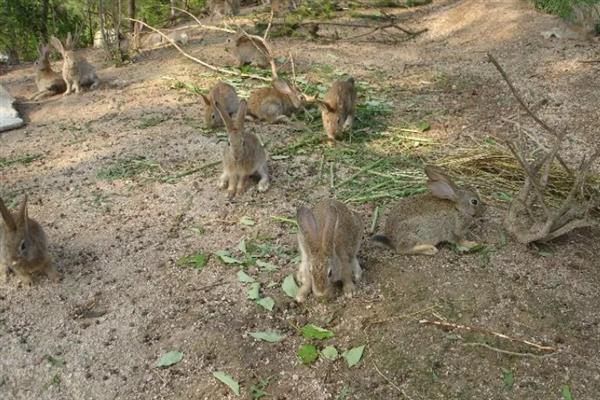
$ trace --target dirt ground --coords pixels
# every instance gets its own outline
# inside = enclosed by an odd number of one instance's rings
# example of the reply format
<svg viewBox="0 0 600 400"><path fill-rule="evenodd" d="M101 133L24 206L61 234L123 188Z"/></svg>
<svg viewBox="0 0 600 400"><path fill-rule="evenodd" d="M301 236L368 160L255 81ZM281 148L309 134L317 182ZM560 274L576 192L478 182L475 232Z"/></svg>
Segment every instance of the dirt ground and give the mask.
<svg viewBox="0 0 600 400"><path fill-rule="evenodd" d="M241 383L241 397L252 398L251 387L268 378L266 399L563 399L594 400L600 395L599 230L578 230L550 244L550 256L505 239L501 227L502 208L490 207L472 234L495 250L488 253L460 255L445 245L436 257L396 256L365 241L359 257L366 273L354 297L297 305L281 291L281 281L297 267L296 239L291 226L272 217L294 218L296 206L329 196L329 185L317 176L327 147L317 142L310 151L271 161L272 189L260 195L254 187L231 203L216 185L225 133L201 130L202 104L197 96L176 85L177 80L207 88L218 78L170 49L149 51L125 67L100 66L100 89L36 104L19 104L28 126L0 134L0 160L22 160L0 164L0 195L13 207L25 192L30 196L29 213L46 227L51 251L64 280L53 284L42 276L32 288L21 288L14 276L0 291L0 391L2 399L237 399L211 372L224 371ZM428 119L432 128L422 134L446 143L469 143L510 128L501 118L520 115L518 107L484 53L493 51L531 104L546 100L537 110L550 124L573 131L566 150L574 154L597 141L600 95L597 86L600 64L579 62L599 58L598 43L584 39L544 39L540 33L565 24L555 17L536 12L526 1L443 1L399 12L406 27L429 30L413 40L390 44L370 40L327 43L285 38L273 40L276 53L294 52L297 71L311 78L313 69L327 64L375 87L394 105L387 126ZM214 253L225 250L239 258L241 239L263 253L261 258L279 267L273 272L252 265L245 271L262 284L261 295L273 297L276 306L270 313L247 298L248 286L237 281L238 267L222 263ZM295 352L304 343L335 346L339 351L366 344L362 361L350 369L342 359L303 366ZM449 331L418 323L423 317L476 326L555 347L559 351L544 357L531 346L465 331ZM204 34L193 37L186 50L218 66L232 63L232 55L222 49L227 34ZM0 80L14 97L24 100L35 91L31 65L7 71ZM281 144L293 144L297 134L293 126L249 123L247 128L261 135L269 150ZM331 330L336 336L323 342L304 339L296 330L309 322ZM177 260L200 251L211 256L202 271L182 267ZM161 355L173 349L184 353L182 361L166 370L154 367ZM247 333L274 329L286 337L279 343L258 342ZM375 206L387 204L378 201L352 206L369 226ZM141 173L127 175L118 165L139 166ZM89 52L88 56L101 66L101 53ZM533 133L540 129L521 118ZM245 216L256 224L240 223ZM481 344L516 354L502 353Z"/></svg>

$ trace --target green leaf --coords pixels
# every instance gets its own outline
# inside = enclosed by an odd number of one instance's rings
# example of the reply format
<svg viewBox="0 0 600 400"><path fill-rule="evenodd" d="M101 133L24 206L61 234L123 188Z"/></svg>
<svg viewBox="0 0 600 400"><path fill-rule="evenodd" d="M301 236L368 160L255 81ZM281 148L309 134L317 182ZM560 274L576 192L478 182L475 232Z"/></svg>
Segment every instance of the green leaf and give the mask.
<svg viewBox="0 0 600 400"><path fill-rule="evenodd" d="M567 385L562 385L560 389L561 390L561 394L564 400L574 400L569 386Z"/></svg>
<svg viewBox="0 0 600 400"><path fill-rule="evenodd" d="M502 368L502 379L504 384L504 388L508 390L512 389L514 384L514 376L512 372L512 371Z"/></svg>
<svg viewBox="0 0 600 400"><path fill-rule="evenodd" d="M286 295L294 299L296 298L298 290L299 289L295 281L293 274L289 274L284 280L282 284L282 288Z"/></svg>
<svg viewBox="0 0 600 400"><path fill-rule="evenodd" d="M300 346L300 347L297 354L303 364L312 364L318 357L318 353L316 347L313 345L308 345L307 344Z"/></svg>
<svg viewBox="0 0 600 400"><path fill-rule="evenodd" d="M327 359L333 361L334 361L338 358L339 354L337 350L334 346L327 346L321 350L321 354Z"/></svg>
<svg viewBox="0 0 600 400"><path fill-rule="evenodd" d="M257 339L272 343L278 342L284 339L284 336L274 331L259 331L257 332L249 332L249 335Z"/></svg>
<svg viewBox="0 0 600 400"><path fill-rule="evenodd" d="M270 297L266 297L264 298L263 298L256 300L256 303L264 308L269 311L272 311L274 307L275 303L273 299Z"/></svg>
<svg viewBox="0 0 600 400"><path fill-rule="evenodd" d="M290 156L286 155L274 155L270 157L273 160L281 160L290 158Z"/></svg>
<svg viewBox="0 0 600 400"><path fill-rule="evenodd" d="M419 131L423 132L428 131L431 127L431 126L428 122L424 121L420 121L416 126Z"/></svg>
<svg viewBox="0 0 600 400"><path fill-rule="evenodd" d="M328 339L334 337L334 332L319 327L312 324L306 324L302 329L302 334L304 338L309 339L320 339L318 340Z"/></svg>
<svg viewBox="0 0 600 400"><path fill-rule="evenodd" d="M244 272L245 271L240 270L237 274L238 281L242 283L251 283L255 282L255 279Z"/></svg>
<svg viewBox="0 0 600 400"><path fill-rule="evenodd" d="M171 351L162 355L160 359L157 362L155 366L158 368L165 368L169 367L178 363L182 360L183 356L183 353L178 351Z"/></svg>
<svg viewBox="0 0 600 400"><path fill-rule="evenodd" d="M238 248L243 254L247 254L247 250L246 243L245 239L242 239L239 244L238 247Z"/></svg>
<svg viewBox="0 0 600 400"><path fill-rule="evenodd" d="M342 355L345 359L348 365L348 367L352 367L355 365L361 360L362 356L365 347L363 344L362 346L356 347L344 352Z"/></svg>
<svg viewBox="0 0 600 400"><path fill-rule="evenodd" d="M511 196L506 193L502 192L497 192L499 193L495 193L496 198L501 201L507 202L511 202L512 200L512 196Z"/></svg>
<svg viewBox="0 0 600 400"><path fill-rule="evenodd" d="M208 258L206 255L201 252L189 256L185 256L179 259L176 264L181 267L190 267L197 270L202 270L205 266L207 264Z"/></svg>
<svg viewBox="0 0 600 400"><path fill-rule="evenodd" d="M223 372L219 371L216 371L212 373L215 378L220 381L226 385L231 389L233 393L239 396L240 394L240 388L239 383L235 380L229 375Z"/></svg>
<svg viewBox="0 0 600 400"><path fill-rule="evenodd" d="M235 258L231 257L229 253L226 251L219 251L215 253L217 256L223 263L228 264L243 264L243 262Z"/></svg>
<svg viewBox="0 0 600 400"><path fill-rule="evenodd" d="M255 221L250 218L246 216L245 216L240 219L240 223L247 226L253 226L255 225Z"/></svg>
<svg viewBox="0 0 600 400"><path fill-rule="evenodd" d="M260 283L256 282L253 282L247 293L247 298L251 300L256 300L260 299L260 292L259 294L260 288Z"/></svg>
<svg viewBox="0 0 600 400"><path fill-rule="evenodd" d="M273 272L278 270L278 267L275 265L271 263L260 260L256 260L256 265L264 271L269 272Z"/></svg>
<svg viewBox="0 0 600 400"><path fill-rule="evenodd" d="M555 254L554 253L551 247L542 243L541 243L536 244L536 245L538 252L539 255L543 257L551 257Z"/></svg>

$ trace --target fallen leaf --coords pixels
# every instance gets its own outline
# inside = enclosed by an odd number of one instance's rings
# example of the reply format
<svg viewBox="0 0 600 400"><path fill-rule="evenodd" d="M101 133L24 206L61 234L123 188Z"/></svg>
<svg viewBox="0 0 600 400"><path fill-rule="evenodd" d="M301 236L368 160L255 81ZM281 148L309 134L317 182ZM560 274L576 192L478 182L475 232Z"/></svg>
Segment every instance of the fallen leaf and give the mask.
<svg viewBox="0 0 600 400"><path fill-rule="evenodd" d="M260 283L256 282L253 282L247 293L247 297L251 300L255 300L260 299L260 292L259 294L260 288Z"/></svg>
<svg viewBox="0 0 600 400"><path fill-rule="evenodd" d="M162 355L158 361L155 366L158 368L165 368L169 367L178 363L182 360L183 356L183 353L178 351L171 351Z"/></svg>
<svg viewBox="0 0 600 400"><path fill-rule="evenodd" d="M502 378L504 385L505 388L509 390L513 388L514 382L514 376L512 372L512 371L503 368L502 371Z"/></svg>
<svg viewBox="0 0 600 400"><path fill-rule="evenodd" d="M293 274L289 274L284 280L282 284L282 289L286 295L290 297L295 299L297 295L298 289L299 289L295 281Z"/></svg>
<svg viewBox="0 0 600 400"><path fill-rule="evenodd" d="M308 345L307 344L300 346L300 347L297 354L301 361L305 364L310 364L314 362L318 357L318 353L316 347L313 345Z"/></svg>
<svg viewBox="0 0 600 400"><path fill-rule="evenodd" d="M256 300L256 303L264 308L269 311L272 311L274 307L275 303L273 299L270 297L266 297L264 298L263 298Z"/></svg>
<svg viewBox="0 0 600 400"><path fill-rule="evenodd" d="M284 339L284 336L283 336L277 332L273 331L259 331L257 332L249 332L249 335L257 339L272 343L278 342Z"/></svg>
<svg viewBox="0 0 600 400"><path fill-rule="evenodd" d="M256 260L256 265L264 271L269 272L273 272L278 270L278 267L275 265L271 263L260 260Z"/></svg>
<svg viewBox="0 0 600 400"><path fill-rule="evenodd" d="M321 354L327 359L334 361L338 358L339 354L337 350L334 346L327 346L321 350Z"/></svg>
<svg viewBox="0 0 600 400"><path fill-rule="evenodd" d="M560 391L561 389L561 394L564 400L573 400L573 397L569 386L567 385L562 385Z"/></svg>
<svg viewBox="0 0 600 400"><path fill-rule="evenodd" d="M244 272L245 271L240 270L237 274L238 281L242 283L251 283L255 282L255 279Z"/></svg>
<svg viewBox="0 0 600 400"><path fill-rule="evenodd" d="M348 365L348 367L352 367L358 363L361 360L362 356L365 346L363 344L362 346L356 347L344 352L342 355L346 361Z"/></svg>
<svg viewBox="0 0 600 400"><path fill-rule="evenodd" d="M228 252L224 251L219 251L215 253L217 256L223 263L228 264L242 264L242 261L238 260L237 259L230 256Z"/></svg>
<svg viewBox="0 0 600 400"><path fill-rule="evenodd" d="M214 377L229 387L233 392L235 394L239 396L240 394L240 390L239 383L235 380L229 375L223 372L220 371L216 371L212 373Z"/></svg>
<svg viewBox="0 0 600 400"><path fill-rule="evenodd" d="M321 340L330 338L334 337L334 332L319 327L312 324L307 324L302 329L302 334L304 338L309 339L317 339Z"/></svg>

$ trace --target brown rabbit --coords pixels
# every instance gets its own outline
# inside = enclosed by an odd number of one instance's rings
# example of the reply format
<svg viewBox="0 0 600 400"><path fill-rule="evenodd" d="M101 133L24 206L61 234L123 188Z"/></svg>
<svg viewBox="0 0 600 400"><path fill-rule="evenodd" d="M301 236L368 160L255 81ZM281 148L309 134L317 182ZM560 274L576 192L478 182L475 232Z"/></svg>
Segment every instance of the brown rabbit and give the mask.
<svg viewBox="0 0 600 400"><path fill-rule="evenodd" d="M403 199L398 202L391 210L385 224L384 233L373 237L374 240L383 244L402 254L411 254L434 255L438 252L436 245L443 242L454 243L467 248L472 248L478 244L466 240L465 237L475 218L479 217L483 212L483 206L477 194L471 190L457 187L449 177L429 165L424 170L429 179L427 183L430 193Z"/></svg>
<svg viewBox="0 0 600 400"><path fill-rule="evenodd" d="M272 87L260 88L253 91L248 100L248 112L252 117L272 123L278 122L287 121L289 116L301 108L306 100L304 96L295 87L284 80L276 77L272 82Z"/></svg>
<svg viewBox="0 0 600 400"><path fill-rule="evenodd" d="M244 122L247 106L247 102L243 99L240 103L235 122L232 119L220 103L217 101L215 105L220 115L226 126L228 133L229 145L224 149L223 156L223 172L220 178L219 185L220 188L227 188L230 198L244 191L246 180L251 177L258 175L260 178L258 185L258 191L263 192L269 189L269 177L267 167L267 158L266 153L262 145L256 136L251 133L244 131Z"/></svg>
<svg viewBox="0 0 600 400"><path fill-rule="evenodd" d="M356 97L357 97L354 78L351 77L344 81L340 80L334 82L331 87L326 93L323 100L319 102L322 113L322 119L324 128L330 142L334 143L337 136L341 133L352 128L355 112Z"/></svg>
<svg viewBox="0 0 600 400"><path fill-rule="evenodd" d="M239 108L239 99L236 93L235 88L228 84L223 82L218 82L211 90L208 95L201 94L205 104L204 111L204 124L207 129L220 126L224 124L217 109L214 103L219 102L226 112L230 117L236 114Z"/></svg>
<svg viewBox="0 0 600 400"><path fill-rule="evenodd" d="M233 53L238 62L238 67L242 67L249 64L257 66L261 68L266 68L270 66L269 53L263 42L257 39L248 36L242 32L238 32L235 36L233 40L229 39L228 42L233 44Z"/></svg>
<svg viewBox="0 0 600 400"><path fill-rule="evenodd" d="M66 83L66 90L63 95L70 95L72 87L79 94L81 86L89 86L93 89L99 85L99 80L96 74L94 67L83 58L76 54L73 48L73 40L71 34L69 33L64 46L56 37L52 36L49 42L63 55L63 63L62 76Z"/></svg>
<svg viewBox="0 0 600 400"><path fill-rule="evenodd" d="M8 210L0 197L0 213L4 222L0 228L0 281L6 282L9 269L14 271L24 284L31 285L33 273L42 272L56 282L61 276L53 265L47 250L47 239L41 225L32 219L28 218L27 205L27 196L25 196L16 215L12 215Z"/></svg>
<svg viewBox="0 0 600 400"><path fill-rule="evenodd" d="M360 217L348 209L343 203L333 200L325 200L316 204L312 210L304 206L299 207L297 214L297 219L299 227L298 241L301 259L297 277L302 284L295 299L299 302L303 302L311 290L317 298L331 294L332 282L342 281L344 294L351 298L354 288L353 278L357 282L361 279L362 273L357 257L362 239L363 225Z"/></svg>
<svg viewBox="0 0 600 400"><path fill-rule="evenodd" d="M56 72L53 70L49 61L49 53L50 47L45 44L40 44L38 47L38 58L34 64L36 74L36 78L35 78L38 91L32 98L34 101L42 99L46 97L61 93L63 93L66 89L66 84L60 73Z"/></svg>

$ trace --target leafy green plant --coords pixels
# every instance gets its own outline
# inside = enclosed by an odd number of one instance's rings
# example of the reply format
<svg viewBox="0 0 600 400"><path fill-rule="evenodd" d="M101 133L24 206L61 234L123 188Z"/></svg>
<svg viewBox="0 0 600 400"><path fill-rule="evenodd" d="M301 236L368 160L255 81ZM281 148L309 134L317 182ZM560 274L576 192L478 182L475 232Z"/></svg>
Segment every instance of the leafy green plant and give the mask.
<svg viewBox="0 0 600 400"><path fill-rule="evenodd" d="M192 255L185 256L180 258L176 263L179 267L191 268L197 270L202 270L206 265L208 261L208 258L203 252L199 251Z"/></svg>
<svg viewBox="0 0 600 400"><path fill-rule="evenodd" d="M0 168L3 168L11 166L15 164L23 164L25 165L30 163L43 157L39 154L33 154L31 155L27 155L18 157L10 158L6 158L0 157Z"/></svg>
<svg viewBox="0 0 600 400"><path fill-rule="evenodd" d="M133 156L118 161L99 170L97 174L98 178L109 180L109 181L121 179L131 178L146 172L153 172L160 168L160 165L152 160L147 158L144 156Z"/></svg>

